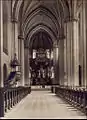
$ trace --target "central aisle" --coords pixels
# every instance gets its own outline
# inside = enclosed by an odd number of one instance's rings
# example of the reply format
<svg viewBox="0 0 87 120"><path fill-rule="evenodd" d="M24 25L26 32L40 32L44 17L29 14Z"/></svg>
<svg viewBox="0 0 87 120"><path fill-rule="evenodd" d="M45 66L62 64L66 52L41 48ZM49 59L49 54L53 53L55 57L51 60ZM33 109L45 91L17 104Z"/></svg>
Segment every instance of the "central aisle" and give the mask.
<svg viewBox="0 0 87 120"><path fill-rule="evenodd" d="M25 118L27 119L32 118L39 118L37 119L42 118L61 118L59 119L64 118L80 118L78 119L86 118L83 114L79 112L74 109L69 105L65 103L63 102L65 101L63 101L54 94L52 93L48 90L49 91L44 91L44 90L42 91L39 90L35 91L31 91L31 94L30 94L26 97L11 110L7 113L6 114L4 118L8 119L13 118L20 118L18 119Z"/></svg>

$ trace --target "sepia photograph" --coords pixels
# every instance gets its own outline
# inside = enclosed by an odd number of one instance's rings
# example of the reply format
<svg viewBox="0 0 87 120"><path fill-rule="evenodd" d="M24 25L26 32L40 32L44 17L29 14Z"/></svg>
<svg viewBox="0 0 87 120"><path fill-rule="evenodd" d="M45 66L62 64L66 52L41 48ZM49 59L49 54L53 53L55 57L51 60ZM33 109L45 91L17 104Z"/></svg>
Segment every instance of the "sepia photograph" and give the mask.
<svg viewBox="0 0 87 120"><path fill-rule="evenodd" d="M0 0L0 119L81 119L87 119L87 0Z"/></svg>

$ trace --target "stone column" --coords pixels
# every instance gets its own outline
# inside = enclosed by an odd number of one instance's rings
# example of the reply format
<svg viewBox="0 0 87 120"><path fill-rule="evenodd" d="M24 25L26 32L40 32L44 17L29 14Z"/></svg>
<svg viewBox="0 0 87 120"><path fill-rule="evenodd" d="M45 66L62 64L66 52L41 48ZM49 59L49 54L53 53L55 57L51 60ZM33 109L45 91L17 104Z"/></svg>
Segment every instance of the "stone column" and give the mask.
<svg viewBox="0 0 87 120"><path fill-rule="evenodd" d="M12 31L13 35L12 48L12 60L14 58L14 54L15 52L18 58L18 22L15 18L13 19L12 20Z"/></svg>
<svg viewBox="0 0 87 120"><path fill-rule="evenodd" d="M54 53L53 58L54 70L54 79L55 79L53 83L54 84L59 84L59 70L57 69L59 69L58 56L59 56L58 53L58 47L57 40L54 44L53 49L53 55Z"/></svg>
<svg viewBox="0 0 87 120"><path fill-rule="evenodd" d="M58 48L59 46L59 60L58 58L59 64L59 79L60 85L64 85L64 37L62 35L61 37L59 36L58 40L59 38Z"/></svg>
<svg viewBox="0 0 87 120"><path fill-rule="evenodd" d="M25 66L25 84L30 85L29 76L29 47L27 47L25 46L24 50L24 54L25 58L24 56Z"/></svg>
<svg viewBox="0 0 87 120"><path fill-rule="evenodd" d="M79 66L78 68L79 62L79 45L78 41L79 43L78 36L78 28L77 30L78 26L78 21L74 20L76 21L73 21L73 38L74 46L73 44L74 50L74 86L78 86L79 84Z"/></svg>
<svg viewBox="0 0 87 120"><path fill-rule="evenodd" d="M72 82L71 75L71 55L72 57L71 52L71 45L72 47L71 43L71 39L72 33L71 28L72 30L72 26L71 23L72 25L71 21L67 21L65 24L65 27L66 31L65 29L66 34L65 32L66 38L64 44L64 49L66 53L65 54L65 60L66 64L65 62L66 66L65 65L66 68L65 69L67 81L67 85L70 86L71 86Z"/></svg>
<svg viewBox="0 0 87 120"><path fill-rule="evenodd" d="M68 82L68 86L78 86L79 84L79 66L78 68L79 64L79 47L78 32L78 21L74 18L70 18L69 20L65 22L66 26L66 52L67 56L66 54L67 59L66 57L67 61L66 63L67 69L67 74Z"/></svg>
<svg viewBox="0 0 87 120"><path fill-rule="evenodd" d="M56 80L54 79L56 79L55 74L55 56L56 58L55 52L55 48L53 44L53 60L54 72L54 78L52 82L53 86L54 85Z"/></svg>
<svg viewBox="0 0 87 120"><path fill-rule="evenodd" d="M3 9L2 0L0 0L0 87L3 87Z"/></svg>
<svg viewBox="0 0 87 120"><path fill-rule="evenodd" d="M0 0L0 117L4 117L4 91L3 86L4 88L3 79L3 6L2 2L4 1Z"/></svg>
<svg viewBox="0 0 87 120"><path fill-rule="evenodd" d="M28 57L29 61L29 85L33 84L32 83L31 78L31 70L30 63L30 59L32 56L31 57L31 52L29 48L29 59Z"/></svg>
<svg viewBox="0 0 87 120"><path fill-rule="evenodd" d="M18 39L18 22L16 18L13 18L11 22L12 22L12 35L11 48L12 46L11 51L12 49L11 54L11 59L14 59L14 54L16 53L17 60L19 57L18 56L18 44L19 40ZM19 69L17 65L16 67L16 71L19 71ZM19 81L18 83L17 81L17 87L18 85ZM18 60L18 61L19 61L20 60ZM14 79L15 81L15 78Z"/></svg>
<svg viewBox="0 0 87 120"><path fill-rule="evenodd" d="M87 8L86 10L87 6L87 2L84 2L83 6L84 10L84 24L83 22L84 26L84 37L85 35L84 42L85 40L84 45L84 58L85 56L84 60L84 64L85 62L84 67L85 65L84 70L85 82L85 86L87 86ZM85 0L85 1L86 1L87 0Z"/></svg>
<svg viewBox="0 0 87 120"><path fill-rule="evenodd" d="M18 22L17 21L14 23L15 27L15 52L17 56L18 59Z"/></svg>
<svg viewBox="0 0 87 120"><path fill-rule="evenodd" d="M83 76L84 80L83 85L87 86L87 11L86 6L87 8L87 4L86 0L85 1L81 1L83 2L83 6L82 17L83 21L82 19L82 27L83 27L82 31L83 37L82 35L83 49L83 58L84 56L83 63L83 74L84 78Z"/></svg>
<svg viewBox="0 0 87 120"><path fill-rule="evenodd" d="M21 68L21 77L20 86L24 86L24 39L22 35L20 35L19 34L18 39L20 39L20 56Z"/></svg>
<svg viewBox="0 0 87 120"><path fill-rule="evenodd" d="M74 18L68 18L70 19L66 20L64 25L65 31L64 30L65 35L64 50L65 55L64 53L65 62L63 63L65 63L64 67L66 75L65 73L66 78L65 76L66 80L67 78L66 82L68 83L65 83L69 86L72 86L76 85L74 86L78 85L79 79L78 80L79 75L78 72L79 72L78 70L79 66L78 68L79 62L79 50L78 45L79 47L78 40L78 21Z"/></svg>
<svg viewBox="0 0 87 120"><path fill-rule="evenodd" d="M68 65L67 60L67 37L66 39L67 33L67 24L64 24L64 33L65 37L64 42L64 85L67 86L68 84L68 70L67 67L68 69L67 63Z"/></svg>

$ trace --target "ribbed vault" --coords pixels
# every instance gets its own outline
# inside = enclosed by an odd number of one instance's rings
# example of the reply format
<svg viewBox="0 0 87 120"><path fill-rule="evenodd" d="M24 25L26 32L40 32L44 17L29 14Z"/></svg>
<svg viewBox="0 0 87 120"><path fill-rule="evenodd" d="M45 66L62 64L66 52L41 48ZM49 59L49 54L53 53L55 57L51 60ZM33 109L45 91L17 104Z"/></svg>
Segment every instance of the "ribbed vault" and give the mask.
<svg viewBox="0 0 87 120"><path fill-rule="evenodd" d="M44 31L40 31L38 32L31 37L30 48L32 49L36 49L36 50L40 48L46 49L50 49L54 46L53 45L52 41L48 33Z"/></svg>
<svg viewBox="0 0 87 120"><path fill-rule="evenodd" d="M23 34L24 36L25 41L25 45L27 45L27 48L30 44L30 42L32 35L33 37L33 33L34 35L38 30L39 34L42 29L46 31L49 35L51 37L52 41L58 40L58 37L60 33L61 35L60 31L62 27L63 28L64 19L70 16L71 16L70 10L71 6L71 4L69 0L13 0L12 5L12 18L18 20L19 26L19 34Z"/></svg>

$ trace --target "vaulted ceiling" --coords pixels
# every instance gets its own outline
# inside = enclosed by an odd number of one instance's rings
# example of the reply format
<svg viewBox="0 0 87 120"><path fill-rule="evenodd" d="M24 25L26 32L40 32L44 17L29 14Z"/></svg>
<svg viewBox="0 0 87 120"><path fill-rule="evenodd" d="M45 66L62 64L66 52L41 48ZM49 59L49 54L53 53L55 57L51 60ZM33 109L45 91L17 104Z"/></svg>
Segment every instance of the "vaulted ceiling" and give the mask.
<svg viewBox="0 0 87 120"><path fill-rule="evenodd" d="M57 40L59 34L61 34L61 28L63 28L63 25L64 19L70 16L70 8L71 3L70 0L12 0L12 15L13 19L14 19L18 20L19 26L19 34L23 34L24 36L25 42L25 46L32 46L31 43L34 44L34 48L36 43L38 47L38 44L42 42L39 42L38 43L37 36L41 36L40 34L44 34L42 36L44 36L43 39L45 45L49 43L48 47L49 46L51 46L51 41L53 41ZM50 42L48 38L52 39L51 40ZM44 37L48 36L47 37L47 39ZM47 40L47 42L45 41ZM37 44L36 42L37 40ZM51 37L48 37L49 36Z"/></svg>
<svg viewBox="0 0 87 120"><path fill-rule="evenodd" d="M45 32L42 31L40 31L38 32L32 36L30 44L30 48L35 49L43 48L44 49L51 49L53 47L53 43L51 38L50 38L49 34L44 31Z"/></svg>

